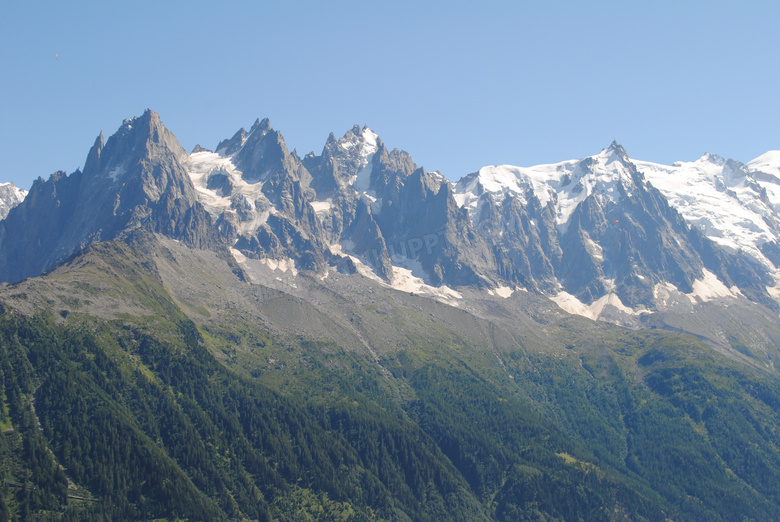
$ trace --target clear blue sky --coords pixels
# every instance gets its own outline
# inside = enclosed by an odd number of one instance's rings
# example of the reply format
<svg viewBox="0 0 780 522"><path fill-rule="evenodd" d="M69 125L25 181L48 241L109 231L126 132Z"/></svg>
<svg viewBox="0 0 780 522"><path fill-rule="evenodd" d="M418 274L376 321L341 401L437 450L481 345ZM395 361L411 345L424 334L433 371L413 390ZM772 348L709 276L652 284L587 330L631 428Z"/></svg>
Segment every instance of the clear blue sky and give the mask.
<svg viewBox="0 0 780 522"><path fill-rule="evenodd" d="M126 117L139 115L148 107L154 109L189 151L197 142L208 148L265 115L299 153L320 152L330 131L340 136L355 123L377 130L387 146L408 150L418 164L456 179L487 164L508 163L525 166L594 155L616 138L634 158L665 163L693 160L709 151L744 162L780 145L780 2L656 1L439 2L343 2L339 1L153 2L4 1L0 5L0 179L28 188L35 178L82 167L90 146L101 129L110 136Z"/></svg>

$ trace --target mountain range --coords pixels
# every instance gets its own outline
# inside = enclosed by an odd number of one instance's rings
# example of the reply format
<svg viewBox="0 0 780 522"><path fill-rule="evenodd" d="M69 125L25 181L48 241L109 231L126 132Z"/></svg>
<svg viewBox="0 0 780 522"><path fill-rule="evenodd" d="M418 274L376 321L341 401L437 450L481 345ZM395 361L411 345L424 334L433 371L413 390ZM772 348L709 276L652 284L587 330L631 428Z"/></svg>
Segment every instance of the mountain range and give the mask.
<svg viewBox="0 0 780 522"><path fill-rule="evenodd" d="M152 110L127 120L105 144L102 132L88 154L83 170L36 181L21 205L21 191L5 189L3 208L19 205L0 225L0 280L15 282L47 271L94 241L111 239L141 227L200 248L211 248L233 257L239 270L256 261L292 275L300 269L325 277L330 269L361 274L397 289L432 295L457 306L460 287L508 296L524 290L547 296L568 312L630 326L666 325L667 317L696 316L698 308L714 302L726 310L731 304L763 317L775 315L780 309L780 152L772 151L744 165L709 153L696 161L668 166L632 160L618 143L589 158L533 167L488 166L453 183L440 174L417 166L407 152L387 148L375 132L355 126L342 137L329 136L321 153L298 157L266 118L220 142L213 151L198 146L188 155ZM753 342L752 349L771 366L765 343ZM711 341L726 334L716 325L707 336Z"/></svg>
<svg viewBox="0 0 780 522"><path fill-rule="evenodd" d="M633 160L617 142L588 158L532 167L487 166L455 182L416 165L409 153L387 147L371 128L355 126L339 138L331 133L320 154L297 155L265 118L209 149L197 146L188 154L152 110L126 121L106 141L101 131L80 170L37 179L27 194L6 183L0 189L0 347L3 351L5 445L0 450L9 470L0 507L17 516L26 509L130 518L216 518L491 519L730 519L734 515L770 520L780 512L780 440L778 434L780 324L780 152L773 151L745 164L708 154L696 161L668 166ZM83 409L97 404L111 405L105 425ZM48 492L44 497L9 490L24 482ZM106 432L124 452L105 457ZM177 504L162 492L175 490L190 503ZM99 499L101 506L79 504L73 497ZM104 469L119 470L107 483Z"/></svg>

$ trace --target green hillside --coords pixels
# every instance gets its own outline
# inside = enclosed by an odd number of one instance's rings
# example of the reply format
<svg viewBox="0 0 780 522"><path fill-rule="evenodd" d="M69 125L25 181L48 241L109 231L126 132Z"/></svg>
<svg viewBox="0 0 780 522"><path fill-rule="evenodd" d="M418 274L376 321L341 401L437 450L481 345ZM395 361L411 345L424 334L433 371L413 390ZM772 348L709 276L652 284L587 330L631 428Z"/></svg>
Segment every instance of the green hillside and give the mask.
<svg viewBox="0 0 780 522"><path fill-rule="evenodd" d="M780 518L780 377L727 359L693 337L651 330L627 330L563 316L545 324L504 317L493 322L435 303L424 314L411 306L388 310L355 305L347 311L361 328L336 327L335 314L291 297L268 299L261 314L238 299L228 314L206 300L185 302L161 267L182 264L148 238L131 243L101 243L51 274L0 289L0 480L0 520L563 520L771 520ZM293 310L323 323L320 334L297 335ZM350 336L377 337L381 351L362 349ZM218 292L217 283L198 276L197 283Z"/></svg>

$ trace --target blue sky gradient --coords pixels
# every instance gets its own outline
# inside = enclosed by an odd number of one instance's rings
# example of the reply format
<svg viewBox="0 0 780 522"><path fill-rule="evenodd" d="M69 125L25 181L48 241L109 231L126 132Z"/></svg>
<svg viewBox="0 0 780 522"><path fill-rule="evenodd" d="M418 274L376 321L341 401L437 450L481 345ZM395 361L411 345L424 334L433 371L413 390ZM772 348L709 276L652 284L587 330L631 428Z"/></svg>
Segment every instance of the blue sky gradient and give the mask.
<svg viewBox="0 0 780 522"><path fill-rule="evenodd" d="M209 148L262 116L283 133L290 149L320 152L330 131L340 136L356 123L374 128L388 147L408 150L418 164L455 180L487 164L509 163L526 166L594 155L617 139L633 158L664 163L694 160L707 151L745 162L780 146L780 55L780 2L611 2L375 2L145 2L3 2L0 8L0 179L28 189L35 177L81 168L97 133L112 134L125 118L140 115L147 107L154 109L189 151L197 143Z"/></svg>

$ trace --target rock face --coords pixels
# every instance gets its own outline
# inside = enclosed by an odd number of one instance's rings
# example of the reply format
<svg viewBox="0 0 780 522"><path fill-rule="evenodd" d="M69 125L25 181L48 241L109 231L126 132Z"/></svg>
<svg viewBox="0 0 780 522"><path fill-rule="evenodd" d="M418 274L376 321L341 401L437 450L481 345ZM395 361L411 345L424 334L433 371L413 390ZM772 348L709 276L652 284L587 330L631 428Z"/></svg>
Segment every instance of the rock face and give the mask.
<svg viewBox="0 0 780 522"><path fill-rule="evenodd" d="M20 189L10 182L0 183L0 220L4 219L9 214L10 210L18 205L23 201L27 194L27 191Z"/></svg>
<svg viewBox="0 0 780 522"><path fill-rule="evenodd" d="M106 144L101 133L89 153L83 170L68 175L59 171L45 181L40 178L34 183L27 198L0 225L0 279L14 282L46 271L90 243L113 238L137 228L143 228L179 239L194 247L201 248L216 247L220 242L210 218L198 201L196 192L182 164L188 156L173 135L162 124L157 114L148 110L140 117L126 120Z"/></svg>
<svg viewBox="0 0 780 522"><path fill-rule="evenodd" d="M593 157L537 167L489 166L452 183L440 174L418 167L407 152L387 149L377 134L367 127L354 126L339 139L331 133L319 155L312 152L302 158L288 149L283 136L264 119L220 142L214 151L198 146L188 155L154 112L149 112L128 120L104 143L102 132L87 156L83 171L54 173L48 180L37 180L25 200L0 223L0 281L15 281L42 273L90 243L111 238L142 228L206 249L232 248L237 259L245 258L325 275L330 268L346 273L360 272L393 285L410 277L429 286L468 287L511 294L513 287L542 293L560 302L590 309L594 316L617 312L632 315L660 310L669 302L702 300L712 296L743 297L776 309L780 274L780 154L769 153L745 165L709 154L694 163L665 166L633 161L617 142Z"/></svg>
<svg viewBox="0 0 780 522"><path fill-rule="evenodd" d="M397 150L389 151L372 130L355 126L338 140L330 136L320 156L309 155L303 160L313 174L312 186L317 191L317 200L335 207L329 216L323 213L334 241L348 246L349 252L367 261L382 278L393 280L392 264L409 269L434 285L489 285L495 265L490 249L472 228L467 214L458 207L453 197L452 185L439 173L429 173L415 165L408 153Z"/></svg>

